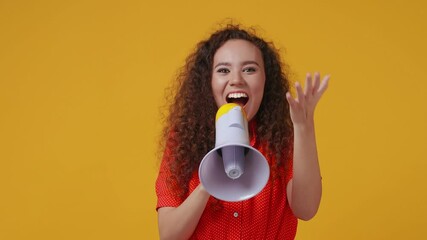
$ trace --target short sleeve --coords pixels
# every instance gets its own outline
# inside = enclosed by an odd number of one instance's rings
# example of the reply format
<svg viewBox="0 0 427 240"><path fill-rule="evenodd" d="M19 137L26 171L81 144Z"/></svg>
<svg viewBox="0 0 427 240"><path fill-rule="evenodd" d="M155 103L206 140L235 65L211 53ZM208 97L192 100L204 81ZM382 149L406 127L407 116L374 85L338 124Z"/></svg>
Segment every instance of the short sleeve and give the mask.
<svg viewBox="0 0 427 240"><path fill-rule="evenodd" d="M159 172L156 182L155 189L156 189L157 201L156 210L162 207L178 207L182 202L182 201L172 189L171 184L171 173L168 166L171 160L170 156L170 152L167 148L164 153Z"/></svg>

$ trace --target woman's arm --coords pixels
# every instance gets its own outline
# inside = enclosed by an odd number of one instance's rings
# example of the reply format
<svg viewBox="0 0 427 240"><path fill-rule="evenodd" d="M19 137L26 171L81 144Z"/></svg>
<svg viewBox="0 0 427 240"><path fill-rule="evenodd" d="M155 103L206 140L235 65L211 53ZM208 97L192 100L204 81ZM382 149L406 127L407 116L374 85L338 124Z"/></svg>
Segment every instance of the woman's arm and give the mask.
<svg viewBox="0 0 427 240"><path fill-rule="evenodd" d="M164 240L169 239L188 239L193 233L205 208L210 195L203 187L201 183L187 198L179 207L163 207L158 209L158 222L160 239Z"/></svg>
<svg viewBox="0 0 427 240"><path fill-rule="evenodd" d="M320 73L315 73L313 82L310 74L307 74L305 87L304 91L299 83L296 83L297 96L294 100L288 92L287 99L289 103L291 115L294 127L294 146L293 169L293 179L289 181L287 188L287 194L291 209L296 216L303 220L309 220L316 214L319 206L322 192L322 188L321 177L316 144L314 122L314 111L317 104L328 85L329 77L328 75L320 83Z"/></svg>

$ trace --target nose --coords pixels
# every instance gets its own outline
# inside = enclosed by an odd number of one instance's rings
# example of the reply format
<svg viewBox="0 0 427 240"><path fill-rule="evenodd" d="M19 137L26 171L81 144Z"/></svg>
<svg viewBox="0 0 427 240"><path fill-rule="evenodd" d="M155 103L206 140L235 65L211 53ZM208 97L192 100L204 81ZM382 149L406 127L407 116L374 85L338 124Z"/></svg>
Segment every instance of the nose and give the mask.
<svg viewBox="0 0 427 240"><path fill-rule="evenodd" d="M232 86L239 86L244 85L245 81L245 80L241 73L240 72L236 72L236 73L232 75L230 80L229 81L229 85Z"/></svg>

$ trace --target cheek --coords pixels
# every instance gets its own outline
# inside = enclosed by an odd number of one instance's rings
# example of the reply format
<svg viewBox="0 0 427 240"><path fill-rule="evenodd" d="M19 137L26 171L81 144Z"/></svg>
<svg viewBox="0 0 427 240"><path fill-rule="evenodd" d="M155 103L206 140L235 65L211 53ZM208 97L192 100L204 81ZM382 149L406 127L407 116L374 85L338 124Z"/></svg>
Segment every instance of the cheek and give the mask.
<svg viewBox="0 0 427 240"><path fill-rule="evenodd" d="M212 86L212 93L214 97L215 101L218 106L221 105L222 101L223 88L221 86L220 82L218 80L212 79L211 88Z"/></svg>
<svg viewBox="0 0 427 240"><path fill-rule="evenodd" d="M217 83L216 82L212 82L212 86L211 84L213 94L216 98L217 96L220 92L220 89Z"/></svg>
<svg viewBox="0 0 427 240"><path fill-rule="evenodd" d="M263 97L265 84L265 80L261 80L259 81L255 84L253 88L255 93L256 93L257 98L259 99L256 99L260 102L261 102Z"/></svg>

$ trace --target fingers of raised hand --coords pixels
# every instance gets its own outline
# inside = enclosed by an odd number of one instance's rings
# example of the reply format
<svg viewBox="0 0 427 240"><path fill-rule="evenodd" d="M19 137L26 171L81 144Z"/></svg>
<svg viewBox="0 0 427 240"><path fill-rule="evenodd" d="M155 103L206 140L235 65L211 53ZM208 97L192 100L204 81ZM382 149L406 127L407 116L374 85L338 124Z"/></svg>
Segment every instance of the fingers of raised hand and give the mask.
<svg viewBox="0 0 427 240"><path fill-rule="evenodd" d="M301 84L298 82L296 82L295 85L296 90L297 94L297 100L299 104L304 104L305 102L305 95L302 88Z"/></svg>
<svg viewBox="0 0 427 240"><path fill-rule="evenodd" d="M286 98L289 104L292 109L296 108L297 103L293 97L292 96L290 92L287 92L286 94Z"/></svg>
<svg viewBox="0 0 427 240"><path fill-rule="evenodd" d="M319 86L314 95L315 95L316 102L317 101L318 101L326 90L327 90L328 86L329 78L330 80L330 75L326 75L320 83L320 75L319 78Z"/></svg>
<svg viewBox="0 0 427 240"><path fill-rule="evenodd" d="M330 76L326 75L321 82L320 77L320 73L316 72L313 77L310 73L307 73L306 78L304 90L299 82L295 82L296 96L295 100L288 91L286 97L291 107L295 108L298 106L305 106L306 104L310 106L314 106L319 100L323 94L327 89Z"/></svg>
<svg viewBox="0 0 427 240"><path fill-rule="evenodd" d="M316 72L315 75L313 90L312 94L314 94L318 91L320 84L320 74Z"/></svg>
<svg viewBox="0 0 427 240"><path fill-rule="evenodd" d="M315 72L313 77L310 73L307 73L306 78L304 93L304 98L305 96L306 101L311 101L309 100L314 99L316 103L317 102L326 90L328 85L328 83L330 76L328 75L325 76L321 82L320 77L320 73L316 72Z"/></svg>
<svg viewBox="0 0 427 240"><path fill-rule="evenodd" d="M311 97L313 93L314 88L313 87L312 81L312 77L310 73L307 73L306 76L305 88L304 93L307 98L311 98ZM316 79L315 77L315 81L316 83Z"/></svg>

